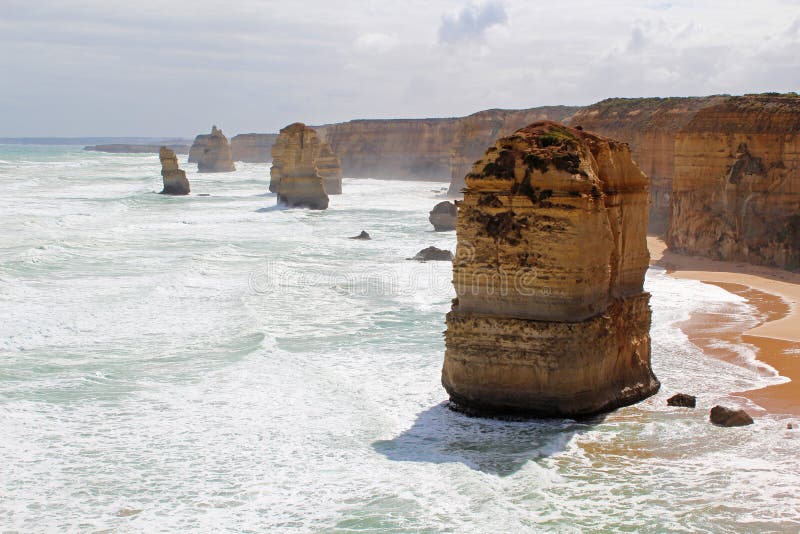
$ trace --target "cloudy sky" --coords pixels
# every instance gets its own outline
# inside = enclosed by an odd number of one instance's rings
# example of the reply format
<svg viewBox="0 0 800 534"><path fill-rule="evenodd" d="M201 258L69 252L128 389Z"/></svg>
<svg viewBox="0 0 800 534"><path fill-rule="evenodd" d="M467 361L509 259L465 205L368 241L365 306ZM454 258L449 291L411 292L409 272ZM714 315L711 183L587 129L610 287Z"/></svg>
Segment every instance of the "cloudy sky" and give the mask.
<svg viewBox="0 0 800 534"><path fill-rule="evenodd" d="M639 1L559 0L368 0L240 1L174 0L123 2L104 0L0 0L0 136L85 136L92 135L191 136L217 123L229 134L274 131L295 120L315 124L362 118L457 116L492 107L517 108L556 104L584 105L611 96L672 96L800 90L800 0Z"/></svg>

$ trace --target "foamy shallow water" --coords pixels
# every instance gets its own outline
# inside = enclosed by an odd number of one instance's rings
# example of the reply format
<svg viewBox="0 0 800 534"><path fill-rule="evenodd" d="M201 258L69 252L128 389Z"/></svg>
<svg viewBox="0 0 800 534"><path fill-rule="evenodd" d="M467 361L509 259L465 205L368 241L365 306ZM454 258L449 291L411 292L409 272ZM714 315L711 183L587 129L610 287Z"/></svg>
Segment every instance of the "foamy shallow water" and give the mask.
<svg viewBox="0 0 800 534"><path fill-rule="evenodd" d="M800 526L800 432L784 430L788 419L764 415L746 429L719 429L707 423L707 408L718 402L758 409L728 393L784 380L752 362L752 351L743 347L741 366L709 359L689 343L675 324L695 310L733 309L746 326L755 312L742 299L714 286L670 278L658 269L648 272L647 288L653 294L653 361L663 390L653 398L595 421L502 422L467 418L443 407L446 395L439 383L445 314L453 296L449 263L421 264L404 260L429 244L453 249L454 233L432 233L426 217L444 184L345 179L343 196L334 196L328 211L274 210L275 197L266 193L268 165L240 164L236 173L199 176L185 163L194 192L212 195L172 198L154 194L161 182L157 156L91 154L74 147L0 147L0 522L0 530L37 531L376 531L457 532L573 530L714 531L797 531ZM678 391L697 394L701 410L667 408L666 398ZM374 237L367 242L346 239L364 229Z"/></svg>

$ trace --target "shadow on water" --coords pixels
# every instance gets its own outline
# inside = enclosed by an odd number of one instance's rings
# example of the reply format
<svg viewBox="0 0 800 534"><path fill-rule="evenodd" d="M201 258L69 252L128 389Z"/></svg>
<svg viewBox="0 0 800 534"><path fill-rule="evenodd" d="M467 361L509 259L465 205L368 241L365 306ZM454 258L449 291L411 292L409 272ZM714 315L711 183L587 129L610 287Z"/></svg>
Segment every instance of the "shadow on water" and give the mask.
<svg viewBox="0 0 800 534"><path fill-rule="evenodd" d="M420 413L412 426L393 439L373 442L373 448L390 460L397 461L440 463L462 463L472 469L503 477L515 474L525 463L554 455L564 450L574 435L588 431L604 420L603 416L579 421L568 419L509 421L472 417L450 410L446 401Z"/></svg>

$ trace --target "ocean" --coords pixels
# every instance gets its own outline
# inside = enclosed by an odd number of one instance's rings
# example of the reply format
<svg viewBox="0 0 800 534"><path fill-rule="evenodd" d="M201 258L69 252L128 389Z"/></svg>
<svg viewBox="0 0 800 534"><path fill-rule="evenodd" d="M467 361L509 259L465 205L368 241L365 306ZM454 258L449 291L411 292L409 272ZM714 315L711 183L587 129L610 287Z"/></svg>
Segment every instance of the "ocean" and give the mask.
<svg viewBox="0 0 800 534"><path fill-rule="evenodd" d="M705 356L677 326L694 312L723 310L744 327L757 323L757 310L741 298L709 284L673 278L653 267L645 280L653 311L653 369L663 385L659 395L592 421L509 422L467 417L449 410L441 383L444 319L453 295L450 263L406 260L425 246L455 249L455 233L434 233L426 217L448 184L344 178L343 195L332 197L327 211L277 209L275 196L267 193L268 165L239 163L236 173L200 175L180 157L193 189L190 197L163 197L157 155L85 153L80 147L0 144L0 532L300 531L329 532L756 531L797 532L800 527L800 432L785 430L790 417L766 414L736 392L786 380L755 360L752 346L739 346L740 362L727 362ZM754 426L720 429L708 423L708 409L717 403L748 408L757 417ZM665 399L677 392L696 394L697 410L667 407ZM372 235L372 241L350 240L363 229Z"/></svg>

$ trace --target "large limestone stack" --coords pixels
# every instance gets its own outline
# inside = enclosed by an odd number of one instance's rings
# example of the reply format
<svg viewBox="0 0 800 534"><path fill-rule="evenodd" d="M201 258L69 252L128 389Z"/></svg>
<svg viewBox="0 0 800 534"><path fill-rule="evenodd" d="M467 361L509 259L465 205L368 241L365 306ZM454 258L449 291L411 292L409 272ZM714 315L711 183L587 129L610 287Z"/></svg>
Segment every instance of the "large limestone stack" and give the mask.
<svg viewBox="0 0 800 534"><path fill-rule="evenodd" d="M335 154L327 143L320 142L319 147L319 151L316 157L316 165L318 173L322 177L326 193L330 194L342 194L342 168L340 158Z"/></svg>
<svg viewBox="0 0 800 534"><path fill-rule="evenodd" d="M160 194L179 195L187 195L190 191L190 185L184 171L179 168L177 156L174 151L162 145L159 152L159 155L162 168L161 172L163 180L163 189Z"/></svg>
<svg viewBox="0 0 800 534"><path fill-rule="evenodd" d="M273 165L271 169L271 178L269 188L271 192L279 192L279 185L284 172L283 168L287 163L283 160L288 157L290 159L295 156L295 152L287 152L287 147L295 147L291 150L296 150L295 138L304 139L303 150L307 150L312 163L322 180L326 194L342 194L342 171L340 159L331 149L329 145L321 141L315 130L301 123L294 123L281 130L280 134L272 148Z"/></svg>
<svg viewBox="0 0 800 534"><path fill-rule="evenodd" d="M668 246L676 251L727 260L743 261L800 270L800 95L766 95L729 97L717 105L701 110L675 139L675 175L673 182L670 225L667 235Z"/></svg>
<svg viewBox="0 0 800 534"><path fill-rule="evenodd" d="M617 98L604 100L580 110L571 117L569 124L628 143L636 164L648 175L651 200L649 222L650 232L663 235L667 228L674 170L674 141L677 134L694 116L699 110L724 100L723 96L705 97L667 98Z"/></svg>
<svg viewBox="0 0 800 534"><path fill-rule="evenodd" d="M478 112L460 119L454 135L449 157L450 185L447 194L451 196L461 196L461 192L465 186L465 177L475 161L483 155L486 147L491 145L499 137L507 135L526 125L539 121L550 120L563 122L581 108L564 106L548 106L529 109L515 110L492 109Z"/></svg>
<svg viewBox="0 0 800 534"><path fill-rule="evenodd" d="M233 161L230 146L227 139L219 128L212 126L212 130L210 134L197 136L191 148L190 148L188 161L191 163L196 162L198 166L198 172L202 173L223 172L231 172L236 170Z"/></svg>
<svg viewBox="0 0 800 534"><path fill-rule="evenodd" d="M266 134L251 133L235 135L230 141L232 160L255 163L266 163L271 161L271 150L279 134Z"/></svg>
<svg viewBox="0 0 800 534"><path fill-rule="evenodd" d="M278 203L293 207L305 207L313 209L327 209L329 200L324 185L324 181L317 168L316 159L320 151L321 142L313 129L301 123L294 123L280 130L279 137L272 149L273 164L271 171L270 191L278 193Z"/></svg>
<svg viewBox="0 0 800 534"><path fill-rule="evenodd" d="M456 408L486 414L520 414L545 417L589 415L634 403L656 392L660 386L650 368L650 295L642 290L649 259L646 243L648 195L647 178L632 161L628 145L546 121L528 126L496 142L466 177L465 199L459 205L457 231L458 243L453 275L457 297L447 318L446 351L441 380Z"/></svg>

